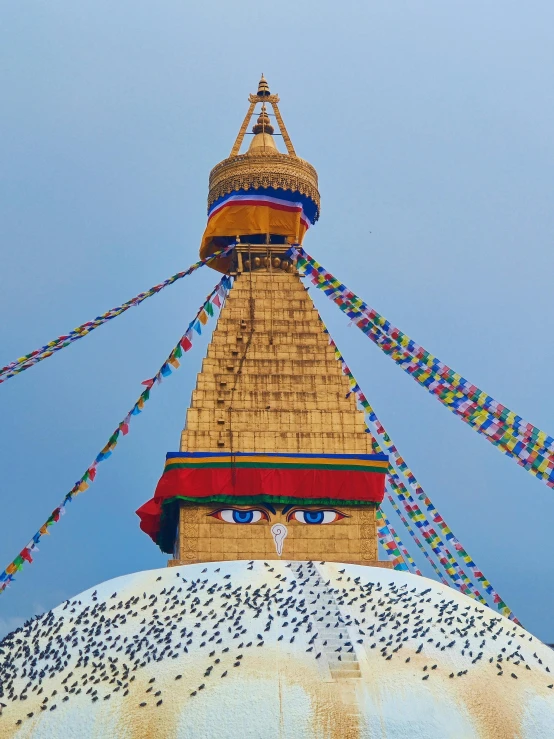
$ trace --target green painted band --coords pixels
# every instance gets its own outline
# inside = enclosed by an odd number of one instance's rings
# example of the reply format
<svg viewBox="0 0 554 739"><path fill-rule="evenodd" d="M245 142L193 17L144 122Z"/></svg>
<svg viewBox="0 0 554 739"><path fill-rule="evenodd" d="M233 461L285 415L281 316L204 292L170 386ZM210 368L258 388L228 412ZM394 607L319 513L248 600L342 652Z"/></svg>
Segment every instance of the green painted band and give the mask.
<svg viewBox="0 0 554 739"><path fill-rule="evenodd" d="M162 502L162 510L167 505L172 503L177 500L198 504L205 503L224 503L238 505L251 505L262 504L265 502L273 504L290 504L316 506L329 505L340 507L378 507L378 503L371 501L341 500L337 499L327 498L318 499L314 498L302 498L287 496L276 496L262 494L251 496L213 495L204 497L180 496L175 496Z"/></svg>
<svg viewBox="0 0 554 739"><path fill-rule="evenodd" d="M219 462L211 460L206 462L166 463L164 473L174 469L201 469L212 468L216 469L229 468L288 469L352 471L366 473L374 473L387 474L388 464L384 464L380 466L359 466L337 464L301 463L297 464L293 463L276 463L242 462L238 461L233 463L225 462Z"/></svg>

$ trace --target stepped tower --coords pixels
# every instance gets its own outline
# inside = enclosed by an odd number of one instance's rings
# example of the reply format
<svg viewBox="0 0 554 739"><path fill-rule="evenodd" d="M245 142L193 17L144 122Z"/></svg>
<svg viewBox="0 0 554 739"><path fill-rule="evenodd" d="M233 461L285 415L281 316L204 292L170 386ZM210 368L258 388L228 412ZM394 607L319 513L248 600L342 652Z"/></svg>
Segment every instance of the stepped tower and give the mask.
<svg viewBox="0 0 554 739"><path fill-rule="evenodd" d="M256 95L249 95L250 106L230 155L211 171L208 204L209 219L200 252L203 257L232 242L237 244L230 257L209 263L215 269L232 274L234 283L219 318L191 399L178 453L169 456L154 500L162 501L159 529L152 536L165 552L174 551L170 565L241 559L325 560L388 566L378 561L375 512L383 497L386 457L372 454L371 437L317 312L297 272L287 256L291 243L301 242L307 227L318 219L320 205L316 169L297 156L280 115L277 96L271 94L263 75ZM267 107L270 103L288 153L278 152ZM239 153L257 104L261 107L246 154ZM226 481L216 476L223 474L220 464L225 466ZM169 493L166 478L173 473ZM195 476L177 480L177 474Z"/></svg>

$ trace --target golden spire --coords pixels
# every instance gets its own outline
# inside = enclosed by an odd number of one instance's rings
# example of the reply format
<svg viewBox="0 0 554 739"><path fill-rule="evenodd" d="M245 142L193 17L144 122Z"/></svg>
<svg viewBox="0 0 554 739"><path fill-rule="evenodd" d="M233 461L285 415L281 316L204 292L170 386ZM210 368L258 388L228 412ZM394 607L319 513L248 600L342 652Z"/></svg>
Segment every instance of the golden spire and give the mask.
<svg viewBox="0 0 554 739"><path fill-rule="evenodd" d="M271 124L269 117L267 113L265 103L263 103L260 115L257 120L257 123L253 126L252 130L254 134L262 133L264 132L270 134L274 134L274 128Z"/></svg>
<svg viewBox="0 0 554 739"><path fill-rule="evenodd" d="M273 137L274 128L270 121L269 117L267 113L265 104L263 102L261 112L256 123L252 129L254 136L252 140L247 153L250 154L264 153L269 154L278 154L278 150Z"/></svg>
<svg viewBox="0 0 554 739"><path fill-rule="evenodd" d="M270 96L269 86L262 72L261 78L258 87L258 91L257 93L258 97Z"/></svg>
<svg viewBox="0 0 554 739"><path fill-rule="evenodd" d="M263 187L274 187L298 192L311 198L316 206L316 221L319 216L320 197L318 190L318 180L316 170L306 161L297 156L281 115L279 108L279 96L270 92L269 84L262 73L257 93L249 95L249 107L229 156L214 167L210 174L208 202L208 209L221 197L231 192ZM247 152L243 154L239 153L257 104L261 104L261 112L252 130L254 135ZM266 108L271 105L279 133L282 137L287 153L280 153L273 137L275 131Z"/></svg>

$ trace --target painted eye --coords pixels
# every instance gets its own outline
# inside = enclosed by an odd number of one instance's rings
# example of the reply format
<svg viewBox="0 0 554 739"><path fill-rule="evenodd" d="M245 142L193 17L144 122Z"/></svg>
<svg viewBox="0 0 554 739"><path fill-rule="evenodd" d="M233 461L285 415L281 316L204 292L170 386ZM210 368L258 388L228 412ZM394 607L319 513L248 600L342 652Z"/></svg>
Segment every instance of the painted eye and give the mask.
<svg viewBox="0 0 554 739"><path fill-rule="evenodd" d="M247 510L227 508L229 509L221 509L208 515L228 523L243 524L248 524L255 523L261 520L269 520L265 511L257 509Z"/></svg>
<svg viewBox="0 0 554 739"><path fill-rule="evenodd" d="M312 524L324 524L333 523L345 517L345 515L335 510L323 510L297 509L290 513L287 519L288 521L295 520L301 523Z"/></svg>

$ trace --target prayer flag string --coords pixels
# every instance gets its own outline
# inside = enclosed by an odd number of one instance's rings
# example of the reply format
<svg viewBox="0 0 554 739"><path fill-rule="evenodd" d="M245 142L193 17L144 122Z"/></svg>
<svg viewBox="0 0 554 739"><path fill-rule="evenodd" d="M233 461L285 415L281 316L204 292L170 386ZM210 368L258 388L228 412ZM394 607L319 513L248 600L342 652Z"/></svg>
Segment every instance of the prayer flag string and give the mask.
<svg viewBox="0 0 554 739"><path fill-rule="evenodd" d="M404 545L401 540L399 536L395 530L392 526L387 518L383 512L384 521L390 532L398 548L401 552L405 560L408 564L414 571L416 575L423 576L409 552Z"/></svg>
<svg viewBox="0 0 554 739"><path fill-rule="evenodd" d="M378 539L390 560L394 570L410 571L399 548L389 528L388 522L379 508L376 512L376 518Z"/></svg>
<svg viewBox="0 0 554 739"><path fill-rule="evenodd" d="M492 417L489 411L478 407L461 393L453 391L449 384L438 379L436 374L420 366L419 362L406 352L398 351L394 342L384 341L378 330L367 326L362 327L358 325L365 334L424 388L432 395L438 398L441 403L496 446L508 456L514 458L519 465L530 468L534 475L537 469L537 476L542 479L541 471L554 469L554 459L548 450L537 442L528 444L512 427ZM517 446L519 455L514 452Z"/></svg>
<svg viewBox="0 0 554 739"><path fill-rule="evenodd" d="M488 581L448 526L414 476L413 472L409 469L362 392L359 392L358 399L387 449L392 455L394 465L404 474L412 488L416 491L418 499L422 501L437 527L471 571L476 581L480 582L500 612L505 616L519 623L513 613ZM485 604L486 601L478 590L474 587L462 568L458 565L438 532L433 528L407 488L401 481L395 470L390 469L388 479L391 489L396 492L409 517L420 530L429 547L437 556L439 561L458 589Z"/></svg>
<svg viewBox="0 0 554 739"><path fill-rule="evenodd" d="M423 536L430 549L436 554L441 565L458 589L467 594L471 593L471 582L446 545L436 533L419 508L408 490L398 477L391 463L389 466L388 481L392 488L400 493L399 498L403 503L409 517L414 519L417 527L421 530ZM329 343L333 347L336 359L340 362L344 374L348 377L351 390L356 396L366 413L374 412L361 390L324 323L320 317L324 332L329 336ZM376 429L396 464L399 460L406 470L411 474L404 462L399 456L396 448L380 423ZM372 446L375 452L384 452L376 438L372 434ZM481 602L486 603L479 592L475 591L476 596ZM406 473L399 467L404 474Z"/></svg>
<svg viewBox="0 0 554 739"><path fill-rule="evenodd" d="M443 584L449 586L449 584L442 574L431 555L427 551L415 533L410 524L402 514L396 502L390 493L387 491L387 498L407 530L410 535L414 540L420 550L429 562L436 574Z"/></svg>
<svg viewBox="0 0 554 739"><path fill-rule="evenodd" d="M367 336L441 403L517 463L550 487L554 487L554 438L526 421L482 391L418 345L364 302L311 257L298 245L291 247L291 258L301 273L308 275L315 286L324 291Z"/></svg>
<svg viewBox="0 0 554 739"><path fill-rule="evenodd" d="M201 267L219 256L226 255L234 248L233 244L192 265L186 270L175 274L161 283L138 295L123 304L104 313L94 319L81 325L64 335L58 337L40 348L13 361L0 369L0 384L37 364L72 343L84 337L100 326L131 308L139 305L145 300L175 282L191 274Z"/></svg>
<svg viewBox="0 0 554 739"><path fill-rule="evenodd" d="M389 466L388 481L394 491L398 491L398 495L408 515L420 530L427 544L436 555L441 565L456 587L465 594L471 594L471 583L463 569L455 559L445 543L437 534L418 506L408 489L401 481L394 469L393 464L405 466L402 474L411 473L400 456L394 444L378 420L334 342L331 338L330 343L334 347L336 357L341 363L344 372L349 378L351 389L368 415L370 421L374 423L377 433L384 443L387 452L391 453L393 462ZM383 451L374 438L379 451ZM478 593L477 597L483 602L482 596ZM372 420L374 415L376 422Z"/></svg>
<svg viewBox="0 0 554 739"><path fill-rule="evenodd" d="M401 456L361 389L322 320L320 319L324 331L329 337L329 343L333 348L337 359L341 364L343 372L349 379L350 391L355 395L390 456L388 480L391 489L402 503L409 517L421 532L429 548L434 552L443 568L458 589L485 604L487 602L452 555L439 533L433 528L407 488L401 481L395 467L405 476L409 484L415 491L419 500L423 501L434 522L447 541L451 543L459 557L467 565L476 581L480 582L500 612L505 616L519 623L515 616L482 573L441 516ZM382 451L374 435L372 445L376 451Z"/></svg>
<svg viewBox="0 0 554 739"><path fill-rule="evenodd" d="M423 513L407 487L402 482L392 467L388 475L389 488L395 493L402 504L408 516L421 531L424 538L428 545L438 557L439 561L458 589L465 594L473 596L483 604L487 604L486 600L475 587L463 569L456 560L446 545L436 533L431 524Z"/></svg>
<svg viewBox="0 0 554 739"><path fill-rule="evenodd" d="M221 308L232 283L230 278L226 274L208 296L182 336L156 374L151 378L142 382L145 387L134 405L117 427L105 445L85 472L18 555L0 575L0 594L15 580L14 574L22 569L24 562L32 563L34 554L38 549L38 544L41 538L49 533L49 528L65 514L67 505L78 494L84 492L95 479L98 465L110 457L121 436L125 436L129 431L129 426L133 418L141 413L145 403L149 400L152 387L162 382L162 378L169 376L180 366L179 360L183 354L192 348L195 334L201 334L203 325L207 323L208 317L214 316L214 307Z"/></svg>
<svg viewBox="0 0 554 739"><path fill-rule="evenodd" d="M500 612L505 616L519 623L513 613L488 581L448 526L406 464L362 392L358 391L357 397L387 449L392 455L393 463L406 477L413 488L418 493L417 497L423 502L433 521L444 536L471 571L476 581L480 582ZM420 530L429 547L437 556L441 564L458 589L486 605L486 600L473 585L462 568L457 563L439 534L433 528L407 488L401 481L395 470L391 469L388 476L389 487L396 493L412 521Z"/></svg>

